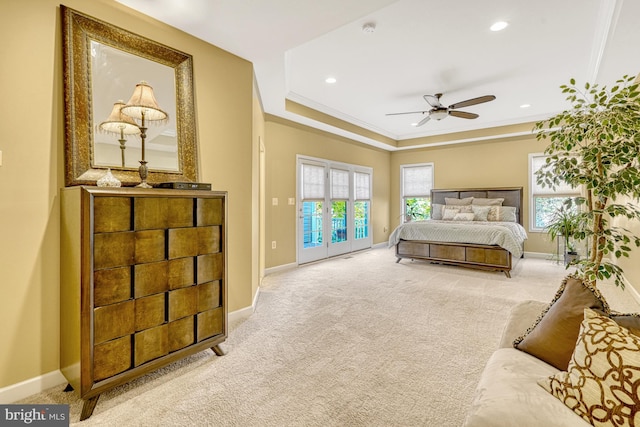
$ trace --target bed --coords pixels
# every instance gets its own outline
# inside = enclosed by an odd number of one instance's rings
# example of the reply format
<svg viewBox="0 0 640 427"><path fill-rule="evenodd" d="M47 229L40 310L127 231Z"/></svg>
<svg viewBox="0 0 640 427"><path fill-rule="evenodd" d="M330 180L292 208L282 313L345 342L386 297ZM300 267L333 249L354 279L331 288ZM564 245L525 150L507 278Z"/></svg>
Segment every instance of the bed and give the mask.
<svg viewBox="0 0 640 427"><path fill-rule="evenodd" d="M527 237L526 231L522 225L522 187L515 188L499 188L440 190L431 190L432 219L424 221L411 221L400 225L390 234L389 247L395 246L395 252L398 262L405 258L426 260L437 263L503 272L507 277L511 277L511 270L524 253L523 244ZM486 221L483 212L489 212Z"/></svg>

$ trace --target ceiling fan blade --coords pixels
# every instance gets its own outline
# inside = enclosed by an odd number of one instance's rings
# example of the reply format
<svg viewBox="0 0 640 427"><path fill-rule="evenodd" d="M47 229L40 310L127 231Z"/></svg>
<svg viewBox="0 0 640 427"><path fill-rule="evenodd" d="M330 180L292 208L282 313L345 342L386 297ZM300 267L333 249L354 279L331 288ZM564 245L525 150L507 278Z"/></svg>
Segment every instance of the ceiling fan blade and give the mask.
<svg viewBox="0 0 640 427"><path fill-rule="evenodd" d="M455 109L478 104L488 102L496 99L496 97L492 95L485 95L487 96L483 96L463 101L453 104L448 107L450 109Z"/></svg>
<svg viewBox="0 0 640 427"><path fill-rule="evenodd" d="M421 121L416 124L416 127L419 127L423 125L428 122L431 118L428 114L426 117L421 120Z"/></svg>
<svg viewBox="0 0 640 427"><path fill-rule="evenodd" d="M417 113L424 114L428 112L426 111L414 111L410 112L406 112L388 113L384 115L388 116L397 115L414 114L419 114Z"/></svg>
<svg viewBox="0 0 640 427"><path fill-rule="evenodd" d="M441 94L437 94L435 95L424 95L423 97L428 104L435 108L444 108L444 106L439 101Z"/></svg>
<svg viewBox="0 0 640 427"><path fill-rule="evenodd" d="M450 110L448 115L454 116L459 118L470 119L474 119L476 118L480 116L478 114L466 112L462 111Z"/></svg>

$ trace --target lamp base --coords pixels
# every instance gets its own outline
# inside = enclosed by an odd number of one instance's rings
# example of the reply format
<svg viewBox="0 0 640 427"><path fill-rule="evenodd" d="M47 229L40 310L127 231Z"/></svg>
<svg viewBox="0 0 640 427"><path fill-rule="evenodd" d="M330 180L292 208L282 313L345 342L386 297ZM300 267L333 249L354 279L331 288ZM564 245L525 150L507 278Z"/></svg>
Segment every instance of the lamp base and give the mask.
<svg viewBox="0 0 640 427"><path fill-rule="evenodd" d="M148 163L144 160L140 160L139 174L141 178L141 183L136 186L136 188L154 188L146 182L146 181L148 174L148 169L146 165Z"/></svg>

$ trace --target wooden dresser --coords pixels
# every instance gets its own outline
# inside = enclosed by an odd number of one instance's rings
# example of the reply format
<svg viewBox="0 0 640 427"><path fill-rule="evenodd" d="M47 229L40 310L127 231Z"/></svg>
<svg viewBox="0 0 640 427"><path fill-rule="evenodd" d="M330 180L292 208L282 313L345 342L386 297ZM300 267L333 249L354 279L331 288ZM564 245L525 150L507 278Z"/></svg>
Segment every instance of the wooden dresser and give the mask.
<svg viewBox="0 0 640 427"><path fill-rule="evenodd" d="M75 389L84 401L80 420L90 417L102 392L191 354L210 348L218 355L224 354L218 345L227 337L226 192L156 189L79 187L61 189L61 370L69 382L68 390Z"/></svg>

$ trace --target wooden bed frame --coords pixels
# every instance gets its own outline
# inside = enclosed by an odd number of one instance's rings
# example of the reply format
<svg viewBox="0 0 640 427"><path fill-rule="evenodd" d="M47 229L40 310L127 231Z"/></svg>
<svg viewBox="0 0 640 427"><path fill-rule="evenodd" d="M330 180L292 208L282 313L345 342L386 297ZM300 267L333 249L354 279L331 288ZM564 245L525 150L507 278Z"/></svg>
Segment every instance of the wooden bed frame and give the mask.
<svg viewBox="0 0 640 427"><path fill-rule="evenodd" d="M396 252L397 262L404 258L426 260L437 263L467 267L477 269L496 271L503 271L507 277L511 277L510 272L513 265L512 254L506 250L496 245L490 245L455 243L408 240L401 240L396 246ZM503 206L511 206L516 207L516 219L522 226L523 187L515 188L491 188L477 189L431 190L431 204L445 204L445 198L464 198L468 197L489 198L504 198Z"/></svg>

